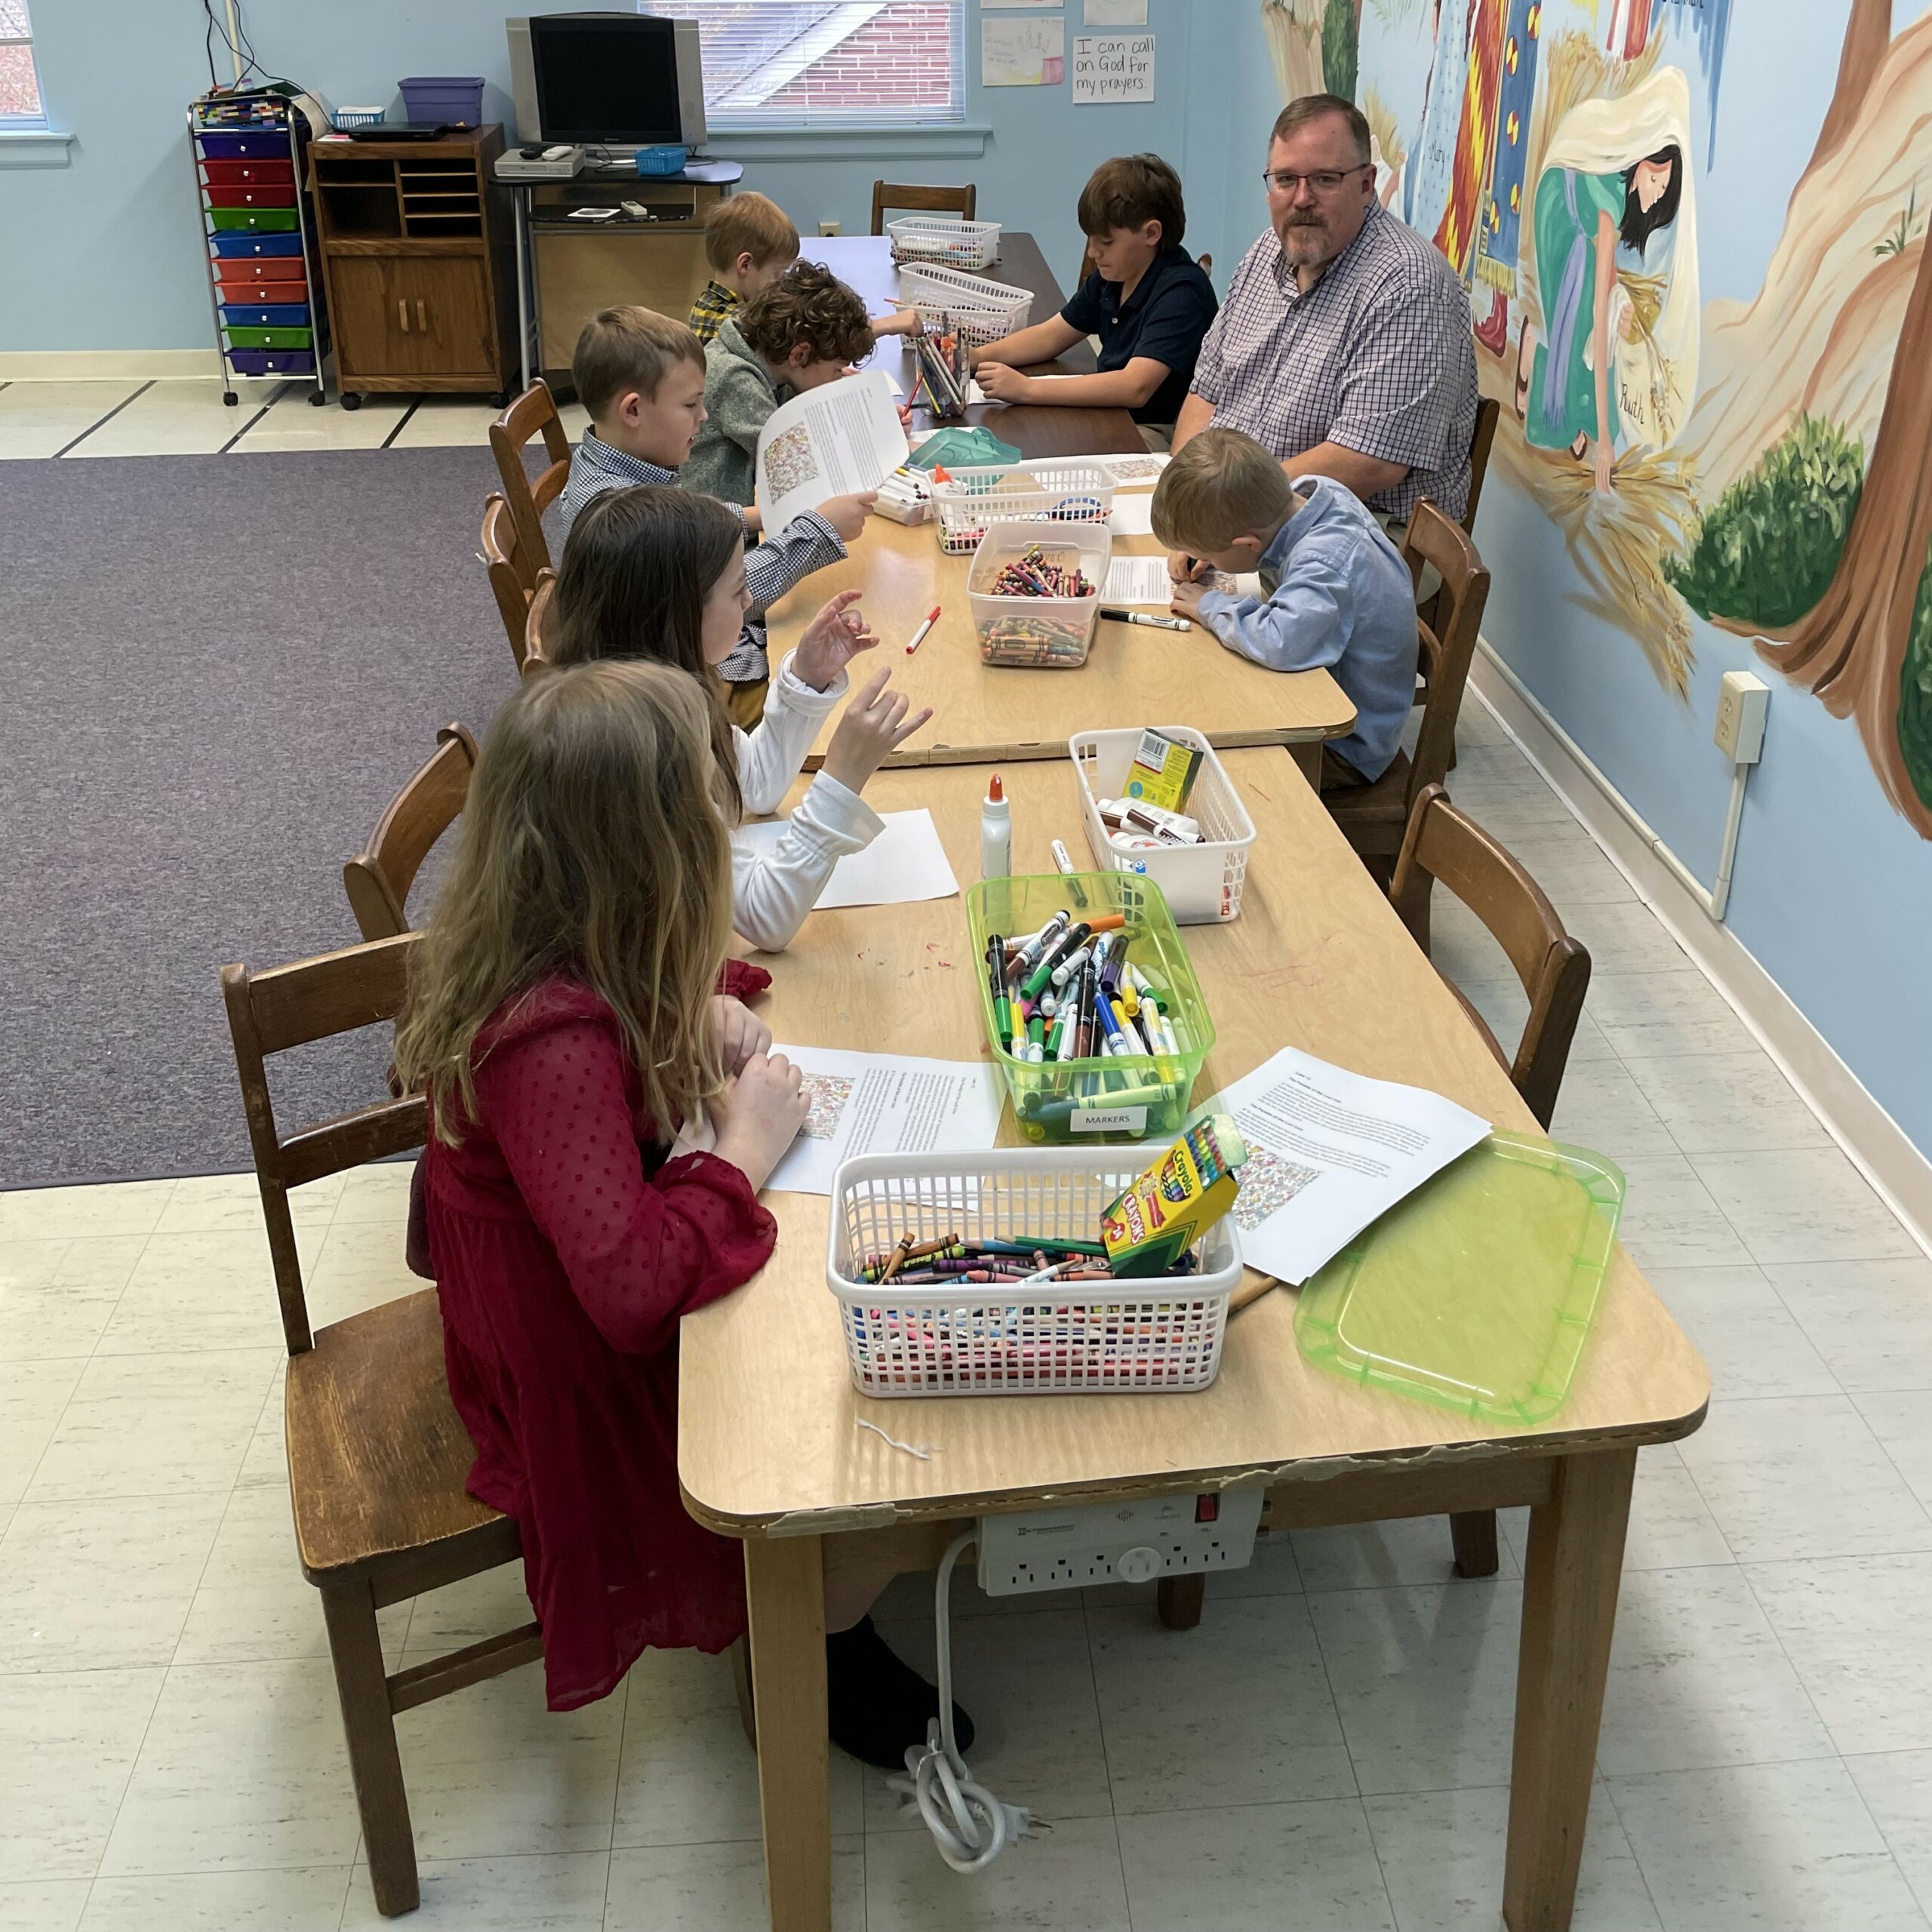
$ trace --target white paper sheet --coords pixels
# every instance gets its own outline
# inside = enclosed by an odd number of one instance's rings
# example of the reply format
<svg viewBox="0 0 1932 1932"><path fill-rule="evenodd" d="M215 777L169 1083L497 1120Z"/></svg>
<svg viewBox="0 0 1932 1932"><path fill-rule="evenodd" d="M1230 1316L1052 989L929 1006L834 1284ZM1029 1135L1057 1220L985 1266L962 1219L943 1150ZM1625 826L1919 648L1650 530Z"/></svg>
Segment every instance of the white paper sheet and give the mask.
<svg viewBox="0 0 1932 1932"><path fill-rule="evenodd" d="M1487 1134L1491 1124L1441 1096L1423 1090L1356 1075L1290 1048L1217 1097L1211 1106L1234 1116L1251 1150L1233 1211L1247 1263L1292 1284L1303 1283L1363 1229Z"/></svg>
<svg viewBox="0 0 1932 1932"><path fill-rule="evenodd" d="M1075 38L1072 63L1072 100L1075 105L1102 105L1152 102L1155 99L1155 36L1150 34L1078 36Z"/></svg>
<svg viewBox="0 0 1932 1932"><path fill-rule="evenodd" d="M805 1128L771 1174L768 1189L829 1195L836 1168L844 1159L868 1152L969 1152L989 1150L995 1142L1004 1096L998 1073L988 1064L780 1044L774 1048L799 1066L805 1073L811 1108Z"/></svg>
<svg viewBox="0 0 1932 1932"><path fill-rule="evenodd" d="M883 814L884 829L868 847L839 858L816 905L820 909L906 903L954 897L960 890L928 809ZM786 820L741 826L737 836L755 851L774 849L786 829Z"/></svg>
<svg viewBox="0 0 1932 1932"><path fill-rule="evenodd" d="M1146 26L1149 17L1148 0L1084 0L1083 24L1090 26Z"/></svg>
<svg viewBox="0 0 1932 1932"><path fill-rule="evenodd" d="M1172 588L1166 558L1159 556L1121 556L1113 558L1103 589L1103 602L1133 605L1158 605L1164 608L1171 602Z"/></svg>
<svg viewBox="0 0 1932 1932"><path fill-rule="evenodd" d="M1059 86L1065 79L1064 15L1005 17L983 14L981 20L982 84L986 86Z"/></svg>
<svg viewBox="0 0 1932 1932"><path fill-rule="evenodd" d="M1143 490L1118 493L1115 497L1109 519L1112 529L1118 536L1152 535L1152 493Z"/></svg>
<svg viewBox="0 0 1932 1932"><path fill-rule="evenodd" d="M801 512L816 508L832 497L872 489L904 461L910 450L898 417L894 386L884 370L870 369L798 394L778 406L759 433L755 461L756 494L766 529L780 530Z"/></svg>

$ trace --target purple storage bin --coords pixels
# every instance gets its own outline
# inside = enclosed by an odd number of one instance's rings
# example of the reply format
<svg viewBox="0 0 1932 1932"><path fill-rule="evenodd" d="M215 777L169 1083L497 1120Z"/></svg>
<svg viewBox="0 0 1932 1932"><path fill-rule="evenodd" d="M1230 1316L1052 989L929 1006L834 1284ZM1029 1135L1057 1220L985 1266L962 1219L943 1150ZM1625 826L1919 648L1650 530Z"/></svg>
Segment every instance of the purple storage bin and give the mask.
<svg viewBox="0 0 1932 1932"><path fill-rule="evenodd" d="M483 77L417 76L403 78L398 84L403 97L407 119L419 123L446 122L453 125L472 128L481 125Z"/></svg>
<svg viewBox="0 0 1932 1932"><path fill-rule="evenodd" d="M236 374L247 376L285 375L313 375L315 366L313 350L253 350L236 349L229 351L228 359Z"/></svg>
<svg viewBox="0 0 1932 1932"><path fill-rule="evenodd" d="M198 137L203 156L212 159L289 158L289 137L286 130L266 130L257 132L238 133L203 132Z"/></svg>

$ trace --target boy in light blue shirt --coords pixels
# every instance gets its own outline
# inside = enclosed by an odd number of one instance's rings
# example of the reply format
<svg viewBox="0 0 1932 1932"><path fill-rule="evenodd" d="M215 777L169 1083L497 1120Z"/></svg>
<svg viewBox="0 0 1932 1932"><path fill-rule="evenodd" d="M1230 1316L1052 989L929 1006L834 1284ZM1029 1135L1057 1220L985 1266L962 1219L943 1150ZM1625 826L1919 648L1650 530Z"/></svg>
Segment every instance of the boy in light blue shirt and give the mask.
<svg viewBox="0 0 1932 1932"><path fill-rule="evenodd" d="M1357 709L1355 731L1325 748L1323 789L1371 784L1394 761L1414 694L1419 645L1414 591L1408 566L1371 512L1347 488L1320 475L1300 478L1300 490L1261 445L1238 431L1209 428L1189 439L1163 472L1151 505L1153 533L1177 558L1170 569L1260 573L1265 597L1235 597L1189 580L1174 584L1173 609L1208 629L1224 646L1266 667L1285 672L1327 668Z"/></svg>

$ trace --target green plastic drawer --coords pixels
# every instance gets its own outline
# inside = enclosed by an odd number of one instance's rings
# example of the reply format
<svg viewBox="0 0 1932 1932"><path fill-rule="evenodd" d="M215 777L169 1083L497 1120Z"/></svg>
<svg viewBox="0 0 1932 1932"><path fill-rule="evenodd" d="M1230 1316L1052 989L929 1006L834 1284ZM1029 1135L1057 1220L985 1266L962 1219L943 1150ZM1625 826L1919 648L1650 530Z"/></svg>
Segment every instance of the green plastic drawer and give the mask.
<svg viewBox="0 0 1932 1932"><path fill-rule="evenodd" d="M312 345L312 330L307 327L243 326L229 328L227 332L231 347L251 349L290 349L307 348Z"/></svg>
<svg viewBox="0 0 1932 1932"><path fill-rule="evenodd" d="M296 229L298 223L295 208L215 208L205 210L210 223L216 231L291 232Z"/></svg>

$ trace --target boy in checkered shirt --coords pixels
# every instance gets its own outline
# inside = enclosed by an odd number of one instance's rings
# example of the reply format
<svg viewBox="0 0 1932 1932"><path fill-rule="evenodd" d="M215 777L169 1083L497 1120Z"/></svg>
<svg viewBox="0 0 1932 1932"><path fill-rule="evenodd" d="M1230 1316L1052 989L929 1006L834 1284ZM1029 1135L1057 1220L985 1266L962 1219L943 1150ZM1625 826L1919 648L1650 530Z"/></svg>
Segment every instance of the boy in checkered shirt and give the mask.
<svg viewBox="0 0 1932 1932"><path fill-rule="evenodd" d="M707 215L704 248L712 276L690 310L689 325L702 343L709 344L721 325L758 292L777 280L799 258L800 237L795 223L774 202L758 192L744 192L723 198Z"/></svg>

